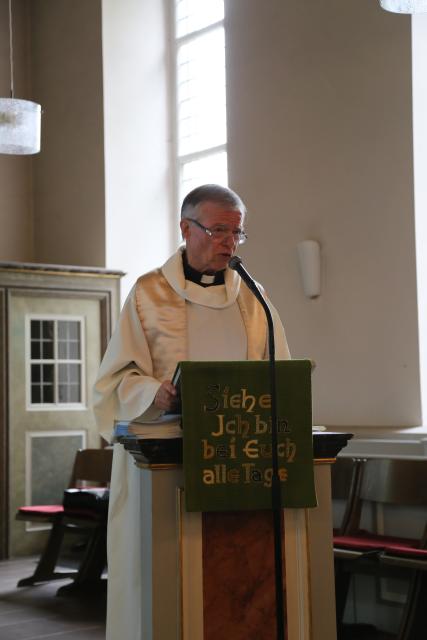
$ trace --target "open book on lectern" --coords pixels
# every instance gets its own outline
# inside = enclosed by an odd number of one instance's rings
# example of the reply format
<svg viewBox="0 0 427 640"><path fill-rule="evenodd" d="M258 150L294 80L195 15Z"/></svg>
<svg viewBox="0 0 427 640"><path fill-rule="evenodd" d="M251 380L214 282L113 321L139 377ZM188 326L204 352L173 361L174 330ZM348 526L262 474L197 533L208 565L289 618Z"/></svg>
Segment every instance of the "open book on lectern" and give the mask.
<svg viewBox="0 0 427 640"><path fill-rule="evenodd" d="M134 435L146 439L159 439L178 438L182 437L182 403L181 394L182 388L181 361L176 366L171 382L175 387L177 392L176 403L172 411L166 412L159 417L153 420L148 420L141 417L135 419L131 421L119 421L115 423L114 435L117 438L129 435ZM211 363L217 371L221 371L223 366L226 371L231 363L227 361L223 363L219 362ZM232 404L237 402L236 394L231 393L231 402ZM303 361L311 364L311 372L315 367L314 361ZM280 362L288 362L296 363L301 361L290 360L288 361L277 361ZM323 429L320 427L313 427L313 431ZM267 366L267 361L256 361L263 362ZM239 363L234 363L238 368ZM293 368L294 364L289 366ZM278 390L280 393L280 385Z"/></svg>
<svg viewBox="0 0 427 640"><path fill-rule="evenodd" d="M172 377L172 381L177 391L177 401L173 411L167 411L157 418L152 420L145 419L141 416L131 421L116 421L114 428L114 434L115 438L119 438L127 436L136 436L143 439L165 439L182 438L181 403L181 390L180 386L181 372L180 364L179 362Z"/></svg>
<svg viewBox="0 0 427 640"><path fill-rule="evenodd" d="M149 420L137 419L130 421L116 421L114 428L114 438L120 438L127 436L137 436L138 438L154 440L180 438L182 438L181 414L164 414L155 420Z"/></svg>

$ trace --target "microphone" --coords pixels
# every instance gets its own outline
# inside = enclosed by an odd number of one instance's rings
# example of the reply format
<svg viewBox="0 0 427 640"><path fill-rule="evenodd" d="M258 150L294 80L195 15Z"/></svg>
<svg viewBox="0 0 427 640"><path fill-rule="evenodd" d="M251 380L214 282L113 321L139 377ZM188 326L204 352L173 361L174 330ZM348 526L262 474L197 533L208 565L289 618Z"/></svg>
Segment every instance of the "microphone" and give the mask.
<svg viewBox="0 0 427 640"><path fill-rule="evenodd" d="M274 367L275 354L274 335L273 320L270 308L267 303L256 282L244 267L240 256L234 255L229 261L228 266L237 272L261 304L265 312L268 326L269 350L270 362L272 362Z"/></svg>
<svg viewBox="0 0 427 640"><path fill-rule="evenodd" d="M234 255L233 255L229 261L229 267L233 269L237 269L237 266L242 264L242 260L240 256Z"/></svg>
<svg viewBox="0 0 427 640"><path fill-rule="evenodd" d="M237 272L245 282L250 289L261 303L265 302L263 297L255 281L245 268L242 262L242 258L234 254L229 261L228 266Z"/></svg>

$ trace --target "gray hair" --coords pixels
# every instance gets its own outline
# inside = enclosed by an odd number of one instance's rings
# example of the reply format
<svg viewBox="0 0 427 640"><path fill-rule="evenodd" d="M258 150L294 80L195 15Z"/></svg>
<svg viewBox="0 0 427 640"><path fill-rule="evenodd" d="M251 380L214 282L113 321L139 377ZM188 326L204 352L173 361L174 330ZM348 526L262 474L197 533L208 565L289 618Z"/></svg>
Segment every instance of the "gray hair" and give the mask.
<svg viewBox="0 0 427 640"><path fill-rule="evenodd" d="M196 218L197 212L196 210L199 204L209 201L225 207L233 211L239 211L243 217L246 213L246 207L240 197L232 189L215 184L205 184L194 189L184 198L181 209L181 219L188 218Z"/></svg>

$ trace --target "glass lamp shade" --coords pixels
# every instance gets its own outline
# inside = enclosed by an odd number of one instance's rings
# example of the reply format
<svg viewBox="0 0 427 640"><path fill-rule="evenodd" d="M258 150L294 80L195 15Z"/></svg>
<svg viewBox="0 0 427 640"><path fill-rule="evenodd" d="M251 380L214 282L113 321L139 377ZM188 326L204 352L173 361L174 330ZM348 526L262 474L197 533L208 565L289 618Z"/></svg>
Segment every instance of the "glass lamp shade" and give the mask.
<svg viewBox="0 0 427 640"><path fill-rule="evenodd" d="M8 154L25 155L38 153L40 149L41 109L39 104L26 100L10 98L0 98L0 154Z"/></svg>
<svg viewBox="0 0 427 640"><path fill-rule="evenodd" d="M380 0L380 4L383 9L393 12L398 13L404 13L408 14L421 13L427 12L427 0Z"/></svg>

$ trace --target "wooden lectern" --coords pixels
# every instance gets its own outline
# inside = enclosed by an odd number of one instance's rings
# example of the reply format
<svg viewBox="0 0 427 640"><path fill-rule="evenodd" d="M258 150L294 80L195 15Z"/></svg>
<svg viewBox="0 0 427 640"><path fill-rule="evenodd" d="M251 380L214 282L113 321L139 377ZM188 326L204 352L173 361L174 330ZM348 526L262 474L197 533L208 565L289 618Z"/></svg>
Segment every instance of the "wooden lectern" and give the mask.
<svg viewBox="0 0 427 640"><path fill-rule="evenodd" d="M275 640L272 529L269 511L200 513L185 511L183 495L183 473L177 443L165 441L161 444L135 438L123 438L122 443L135 460L141 472L143 528L141 576L143 587L142 615L144 630L141 640L253 640ZM283 519L287 640L336 640L330 475L330 466L351 435L322 432L313 434L315 465L315 479L318 507L310 509L283 509Z"/></svg>

